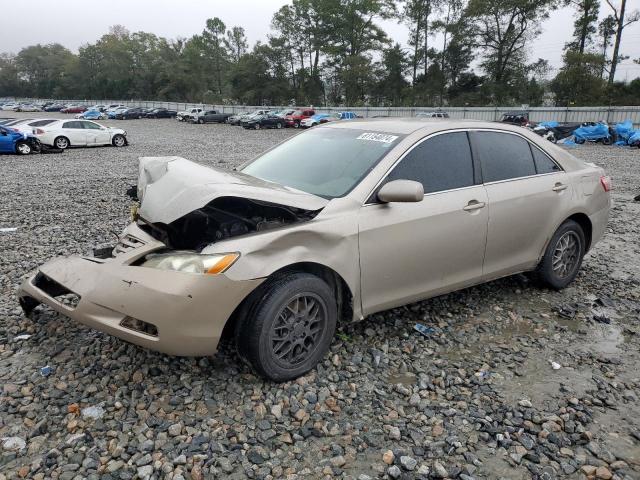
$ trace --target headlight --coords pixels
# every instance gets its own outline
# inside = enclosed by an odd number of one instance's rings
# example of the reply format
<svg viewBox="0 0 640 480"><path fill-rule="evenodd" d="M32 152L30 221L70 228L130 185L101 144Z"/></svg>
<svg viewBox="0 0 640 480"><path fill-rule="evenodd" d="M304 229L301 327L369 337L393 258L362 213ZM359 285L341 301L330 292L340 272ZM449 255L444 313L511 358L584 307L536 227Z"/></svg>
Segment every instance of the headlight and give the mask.
<svg viewBox="0 0 640 480"><path fill-rule="evenodd" d="M185 273L216 275L225 272L239 257L240 253L213 254L209 255L200 254L196 254L188 252L173 252L165 254L151 254L146 256L144 262L140 266L166 270L177 271Z"/></svg>

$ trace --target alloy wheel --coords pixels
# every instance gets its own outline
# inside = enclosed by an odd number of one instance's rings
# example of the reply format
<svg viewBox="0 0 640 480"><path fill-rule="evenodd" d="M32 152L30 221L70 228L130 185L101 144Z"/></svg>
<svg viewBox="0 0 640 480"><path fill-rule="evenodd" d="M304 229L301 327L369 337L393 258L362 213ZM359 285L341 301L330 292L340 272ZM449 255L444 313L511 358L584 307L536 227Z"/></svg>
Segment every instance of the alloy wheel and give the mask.
<svg viewBox="0 0 640 480"><path fill-rule="evenodd" d="M17 149L20 154L26 155L30 153L31 153L31 147L26 143L22 143L17 146Z"/></svg>
<svg viewBox="0 0 640 480"><path fill-rule="evenodd" d="M270 334L270 344L275 361L284 368L293 368L301 364L313 354L320 342L327 323L327 311L326 306L320 297L311 293L305 293L294 296L281 310L273 324Z"/></svg>
<svg viewBox="0 0 640 480"><path fill-rule="evenodd" d="M561 278L565 278L573 272L579 262L580 246L580 240L577 234L572 231L568 231L558 239L553 253L552 266L554 273Z"/></svg>

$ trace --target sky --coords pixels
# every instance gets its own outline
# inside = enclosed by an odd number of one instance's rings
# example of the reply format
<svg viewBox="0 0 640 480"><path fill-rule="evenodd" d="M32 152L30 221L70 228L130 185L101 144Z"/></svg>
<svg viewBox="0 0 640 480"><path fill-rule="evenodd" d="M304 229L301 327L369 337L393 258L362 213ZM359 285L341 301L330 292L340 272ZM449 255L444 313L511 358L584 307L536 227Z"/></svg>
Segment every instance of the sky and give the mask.
<svg viewBox="0 0 640 480"><path fill-rule="evenodd" d="M111 25L121 24L131 31L145 31L169 38L188 37L203 30L207 18L218 17L224 21L228 28L236 25L244 27L251 47L258 40L264 41L270 31L270 23L273 13L284 4L291 3L286 0L111 0L107 1L87 0L29 0L29 9L39 13L29 16L29 22L3 22L0 34L0 52L17 52L23 47L35 44L59 43L75 52L83 44L93 42L105 33ZM542 24L542 34L531 44L529 52L531 61L542 58L549 60L553 76L562 63L562 47L570 39L573 28L573 14L571 9L563 8L552 13L549 19ZM640 57L640 21L627 27L624 33L621 52L632 57L618 66L616 80L629 80L640 76L640 64L634 64L632 59ZM407 28L396 21L380 22L393 41L406 45L408 34ZM640 8L640 0L627 0L627 11ZM609 13L609 7L602 0L601 18ZM441 45L441 39L437 37L432 40L435 46Z"/></svg>

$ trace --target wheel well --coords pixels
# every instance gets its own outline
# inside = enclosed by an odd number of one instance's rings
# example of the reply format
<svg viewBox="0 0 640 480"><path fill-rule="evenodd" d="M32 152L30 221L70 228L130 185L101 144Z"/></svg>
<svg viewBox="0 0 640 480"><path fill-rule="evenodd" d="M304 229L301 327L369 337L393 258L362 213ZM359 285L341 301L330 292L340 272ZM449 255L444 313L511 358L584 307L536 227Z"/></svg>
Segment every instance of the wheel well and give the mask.
<svg viewBox="0 0 640 480"><path fill-rule="evenodd" d="M572 220L579 224L583 231L585 236L586 245L585 252L589 250L591 246L592 236L592 224L589 218L586 214L582 213L577 213L570 216L567 220Z"/></svg>
<svg viewBox="0 0 640 480"><path fill-rule="evenodd" d="M222 335L223 339L233 335L239 319L243 318L251 314L252 308L256 301L263 297L265 291L269 284L274 280L293 273L308 273L317 276L325 281L335 293L339 316L337 320L345 319L350 320L353 316L353 295L346 281L336 272L332 269L324 265L311 262L299 262L282 268L272 273L265 281L246 297L234 311L225 325Z"/></svg>

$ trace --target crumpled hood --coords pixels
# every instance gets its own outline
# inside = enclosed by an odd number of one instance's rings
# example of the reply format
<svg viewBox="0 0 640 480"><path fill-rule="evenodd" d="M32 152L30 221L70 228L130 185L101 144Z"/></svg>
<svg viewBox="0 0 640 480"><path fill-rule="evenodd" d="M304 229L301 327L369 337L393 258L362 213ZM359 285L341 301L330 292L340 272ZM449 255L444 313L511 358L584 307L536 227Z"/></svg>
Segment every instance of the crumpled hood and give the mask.
<svg viewBox="0 0 640 480"><path fill-rule="evenodd" d="M313 211L324 208L329 200L311 194L294 190L241 173L204 166L177 156L171 157L139 157L138 199L142 202L138 213L148 222L168 224L195 210L203 207L216 198L227 197L239 197Z"/></svg>

